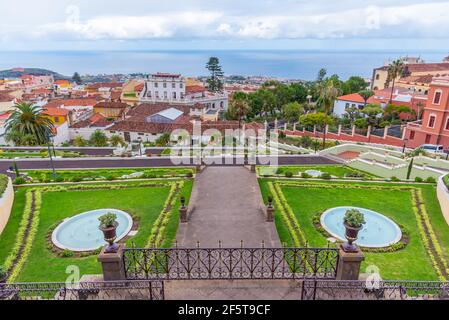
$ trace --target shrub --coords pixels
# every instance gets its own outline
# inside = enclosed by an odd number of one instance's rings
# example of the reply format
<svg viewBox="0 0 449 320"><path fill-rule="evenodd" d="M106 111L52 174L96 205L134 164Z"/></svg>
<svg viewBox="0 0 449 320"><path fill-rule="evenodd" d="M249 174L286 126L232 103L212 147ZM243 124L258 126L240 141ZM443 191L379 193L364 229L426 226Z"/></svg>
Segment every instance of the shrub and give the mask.
<svg viewBox="0 0 449 320"><path fill-rule="evenodd" d="M285 171L285 177L289 178L293 177L293 173L291 171L287 171L286 173Z"/></svg>
<svg viewBox="0 0 449 320"><path fill-rule="evenodd" d="M421 183L422 181L423 183L423 179L420 177L415 177L415 182Z"/></svg>
<svg viewBox="0 0 449 320"><path fill-rule="evenodd" d="M60 254L59 253L60 257L69 258L67 257L72 257L74 255L73 252L67 249L63 250Z"/></svg>
<svg viewBox="0 0 449 320"><path fill-rule="evenodd" d="M192 178L193 177L193 173L191 172L187 172L186 175L187 178Z"/></svg>
<svg viewBox="0 0 449 320"><path fill-rule="evenodd" d="M72 177L71 181L74 182L78 182L82 181L82 178L78 176L73 176L75 177Z"/></svg>
<svg viewBox="0 0 449 320"><path fill-rule="evenodd" d="M332 176L328 173L324 172L326 173L322 173L320 177L322 179L328 180L332 179Z"/></svg>
<svg viewBox="0 0 449 320"><path fill-rule="evenodd" d="M364 178L365 176L365 174L364 173L354 172L350 172L345 175L345 177L350 178Z"/></svg>
<svg viewBox="0 0 449 320"><path fill-rule="evenodd" d="M436 183L436 182L435 178L431 177L428 177L426 180L427 183Z"/></svg>
<svg viewBox="0 0 449 320"><path fill-rule="evenodd" d="M113 227L115 224L117 217L117 215L111 212L109 212L99 217L98 219L100 222L100 226L105 227Z"/></svg>
<svg viewBox="0 0 449 320"><path fill-rule="evenodd" d="M306 179L311 178L311 175L307 174L306 172L302 172L301 175L301 177Z"/></svg>
<svg viewBox="0 0 449 320"><path fill-rule="evenodd" d="M65 179L61 176L57 176L55 179L55 182L63 182L64 180Z"/></svg>
<svg viewBox="0 0 449 320"><path fill-rule="evenodd" d="M395 176L393 176L389 179L392 180L390 181L397 182L401 180Z"/></svg>
<svg viewBox="0 0 449 320"><path fill-rule="evenodd" d="M23 177L18 177L14 180L14 184L18 185L25 184L26 181L25 180Z"/></svg>
<svg viewBox="0 0 449 320"><path fill-rule="evenodd" d="M113 175L107 175L106 178L106 180L111 181L116 179L117 178Z"/></svg>
<svg viewBox="0 0 449 320"><path fill-rule="evenodd" d="M358 228L362 226L362 225L366 223L364 216L359 210L355 209L351 209L346 211L344 218L344 223L351 227Z"/></svg>

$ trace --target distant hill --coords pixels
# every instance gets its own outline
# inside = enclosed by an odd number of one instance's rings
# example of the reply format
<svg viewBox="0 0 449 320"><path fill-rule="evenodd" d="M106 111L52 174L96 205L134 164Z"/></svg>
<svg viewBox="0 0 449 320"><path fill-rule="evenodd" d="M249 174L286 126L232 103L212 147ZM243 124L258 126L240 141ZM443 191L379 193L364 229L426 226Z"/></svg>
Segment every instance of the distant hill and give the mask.
<svg viewBox="0 0 449 320"><path fill-rule="evenodd" d="M7 78L17 78L27 74L34 75L53 75L55 79L55 80L70 79L70 77L67 77L60 74L56 72L49 70L37 68L16 68L12 69L0 71L0 79Z"/></svg>

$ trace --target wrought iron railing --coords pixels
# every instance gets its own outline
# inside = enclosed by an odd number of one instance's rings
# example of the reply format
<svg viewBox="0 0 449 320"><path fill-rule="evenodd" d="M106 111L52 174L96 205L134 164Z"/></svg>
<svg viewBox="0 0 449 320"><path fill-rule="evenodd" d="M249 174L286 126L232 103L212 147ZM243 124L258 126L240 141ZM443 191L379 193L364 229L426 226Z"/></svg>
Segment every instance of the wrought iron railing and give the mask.
<svg viewBox="0 0 449 320"><path fill-rule="evenodd" d="M303 281L301 299L306 300L445 300L449 300L449 282L429 281L352 281L310 279Z"/></svg>
<svg viewBox="0 0 449 320"><path fill-rule="evenodd" d="M0 284L0 300L164 300L164 285L162 281L155 281L139 280L137 281L82 282L70 284L54 282L26 283Z"/></svg>
<svg viewBox="0 0 449 320"><path fill-rule="evenodd" d="M126 279L174 280L203 279L299 279L311 277L333 279L336 275L338 256L338 250L331 248L318 249L312 248L217 248L213 249L201 248L188 249L184 248L174 248L170 249L125 249L124 254L124 262Z"/></svg>

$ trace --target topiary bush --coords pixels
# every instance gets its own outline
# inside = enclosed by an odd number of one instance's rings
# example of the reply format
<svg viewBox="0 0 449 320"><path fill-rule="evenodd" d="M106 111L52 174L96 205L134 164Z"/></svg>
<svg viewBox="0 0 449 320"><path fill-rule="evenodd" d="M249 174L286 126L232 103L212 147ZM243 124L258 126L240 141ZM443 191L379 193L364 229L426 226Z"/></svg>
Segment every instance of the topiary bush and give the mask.
<svg viewBox="0 0 449 320"><path fill-rule="evenodd" d="M302 172L301 174L301 178L307 179L311 178L311 175L307 174L306 172Z"/></svg>
<svg viewBox="0 0 449 320"><path fill-rule="evenodd" d="M389 179L393 182L398 182L401 180L395 176L393 176Z"/></svg>
<svg viewBox="0 0 449 320"><path fill-rule="evenodd" d="M75 177L72 177L71 181L74 182L78 182L82 181L82 178L78 176L73 176Z"/></svg>
<svg viewBox="0 0 449 320"><path fill-rule="evenodd" d="M420 183L424 181L423 180L421 177L415 177L414 181L415 179L415 183L416 182Z"/></svg>
<svg viewBox="0 0 449 320"><path fill-rule="evenodd" d="M426 180L427 183L436 183L436 179L432 177L428 177Z"/></svg>
<svg viewBox="0 0 449 320"><path fill-rule="evenodd" d="M328 180L332 179L332 176L328 173L324 172L326 173L322 173L320 177L322 179Z"/></svg>
<svg viewBox="0 0 449 320"><path fill-rule="evenodd" d="M25 184L26 182L24 178L22 177L18 177L14 180L14 184L18 185Z"/></svg>
<svg viewBox="0 0 449 320"><path fill-rule="evenodd" d="M286 173L285 171L285 177L289 178L293 177L293 173L291 171L287 171Z"/></svg>

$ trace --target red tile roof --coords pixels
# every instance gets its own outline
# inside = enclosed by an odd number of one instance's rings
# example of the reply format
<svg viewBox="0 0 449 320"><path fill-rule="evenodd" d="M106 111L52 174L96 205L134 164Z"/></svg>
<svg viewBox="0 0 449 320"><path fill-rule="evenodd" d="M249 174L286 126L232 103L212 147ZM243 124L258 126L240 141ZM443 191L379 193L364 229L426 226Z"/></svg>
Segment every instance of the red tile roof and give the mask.
<svg viewBox="0 0 449 320"><path fill-rule="evenodd" d="M91 90L97 90L101 88L120 88L124 85L122 83L116 82L99 82L97 83L93 83L88 85L86 89Z"/></svg>
<svg viewBox="0 0 449 320"><path fill-rule="evenodd" d="M98 101L93 99L57 99L51 101L44 106L45 108L50 107L59 107L63 105L68 107L73 106L93 106L98 103Z"/></svg>
<svg viewBox="0 0 449 320"><path fill-rule="evenodd" d="M51 116L68 116L70 112L71 111L63 108L51 107L45 107L42 112L44 114Z"/></svg>
<svg viewBox="0 0 449 320"><path fill-rule="evenodd" d="M363 103L365 102L363 98L360 94L356 93L354 93L352 94L344 95L337 98L337 100L347 101L354 102Z"/></svg>
<svg viewBox="0 0 449 320"><path fill-rule="evenodd" d="M119 109L125 109L129 107L129 105L125 103L117 102L99 102L93 107L98 108L102 108Z"/></svg>
<svg viewBox="0 0 449 320"><path fill-rule="evenodd" d="M108 119L102 115L98 113L97 113L95 114L94 114L89 118L85 120L76 123L71 126L71 128L77 128L96 127L106 127L114 123L114 121Z"/></svg>
<svg viewBox="0 0 449 320"><path fill-rule="evenodd" d="M12 96L8 94L0 93L0 102L10 102L14 100L15 98Z"/></svg>
<svg viewBox="0 0 449 320"><path fill-rule="evenodd" d="M201 93L206 91L206 90L203 86L197 85L194 85L190 86L186 86L186 94Z"/></svg>

